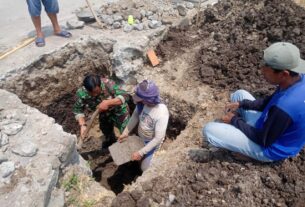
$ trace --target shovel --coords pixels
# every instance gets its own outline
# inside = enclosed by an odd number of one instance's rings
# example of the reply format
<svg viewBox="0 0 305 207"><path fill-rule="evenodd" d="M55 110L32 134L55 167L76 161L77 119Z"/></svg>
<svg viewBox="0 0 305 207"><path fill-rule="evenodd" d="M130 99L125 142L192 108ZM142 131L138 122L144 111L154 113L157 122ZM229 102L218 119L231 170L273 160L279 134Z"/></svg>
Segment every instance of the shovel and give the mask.
<svg viewBox="0 0 305 207"><path fill-rule="evenodd" d="M99 109L96 109L88 123L87 127L83 135L83 137L82 135L78 141L77 145L77 149L80 150L82 148L83 142L87 140L87 136L89 132L92 127L93 123L95 119L99 113Z"/></svg>

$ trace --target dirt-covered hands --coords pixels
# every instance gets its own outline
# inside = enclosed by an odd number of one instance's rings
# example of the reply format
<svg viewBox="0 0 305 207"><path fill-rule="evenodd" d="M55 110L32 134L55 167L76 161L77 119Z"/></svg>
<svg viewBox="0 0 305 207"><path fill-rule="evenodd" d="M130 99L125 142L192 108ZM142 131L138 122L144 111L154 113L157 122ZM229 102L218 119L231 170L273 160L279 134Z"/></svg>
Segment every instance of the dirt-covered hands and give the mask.
<svg viewBox="0 0 305 207"><path fill-rule="evenodd" d="M142 156L138 153L140 152L134 152L132 155L131 159L134 161L138 161L142 159Z"/></svg>
<svg viewBox="0 0 305 207"><path fill-rule="evenodd" d="M221 120L225 123L230 124L232 119L235 115L235 114L229 111L230 112L227 112L223 117L222 115Z"/></svg>
<svg viewBox="0 0 305 207"><path fill-rule="evenodd" d="M118 138L118 140L120 143L126 140L128 136L128 133L124 133L124 131Z"/></svg>
<svg viewBox="0 0 305 207"><path fill-rule="evenodd" d="M237 112L235 111L239 108L240 104L239 102L232 102L234 103L229 103L225 106L225 110L226 114L228 112L234 112L232 113Z"/></svg>
<svg viewBox="0 0 305 207"><path fill-rule="evenodd" d="M109 104L108 100L103 100L98 106L98 108L100 112L104 112L108 110L109 108Z"/></svg>

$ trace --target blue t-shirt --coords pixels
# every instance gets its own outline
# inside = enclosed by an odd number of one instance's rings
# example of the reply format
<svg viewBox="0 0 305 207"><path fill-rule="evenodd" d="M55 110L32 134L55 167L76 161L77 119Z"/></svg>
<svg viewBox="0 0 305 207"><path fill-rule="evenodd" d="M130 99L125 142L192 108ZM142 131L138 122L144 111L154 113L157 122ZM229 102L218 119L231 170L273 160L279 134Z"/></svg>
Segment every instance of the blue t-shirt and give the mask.
<svg viewBox="0 0 305 207"><path fill-rule="evenodd" d="M256 128L262 129L264 124L268 117L268 111L272 106L276 106L285 112L290 116L293 121L286 131L279 137L276 140L271 146L265 148L264 153L267 157L273 160L279 160L295 156L303 147L305 143L305 80L304 75L301 75L301 80L285 90L278 90L276 91L267 105L264 109L261 116L256 123Z"/></svg>

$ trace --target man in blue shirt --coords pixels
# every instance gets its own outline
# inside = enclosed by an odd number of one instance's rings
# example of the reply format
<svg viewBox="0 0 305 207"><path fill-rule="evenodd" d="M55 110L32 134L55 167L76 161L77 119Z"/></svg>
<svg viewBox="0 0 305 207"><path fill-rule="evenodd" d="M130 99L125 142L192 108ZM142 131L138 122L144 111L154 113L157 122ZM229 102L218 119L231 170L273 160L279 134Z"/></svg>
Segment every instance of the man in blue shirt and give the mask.
<svg viewBox="0 0 305 207"><path fill-rule="evenodd" d="M239 90L231 95L231 103L226 106L226 113L221 119L222 123L218 122L209 122L203 129L203 133L209 143L217 147L224 148L247 156L260 161L267 162L277 161L296 156L304 146L305 142L305 79L303 73L305 73L305 61L301 59L299 50L295 45L285 42L274 43L264 51L264 65L260 68L264 77L269 83L278 86L272 95L264 99L255 99L251 94L243 90Z"/></svg>

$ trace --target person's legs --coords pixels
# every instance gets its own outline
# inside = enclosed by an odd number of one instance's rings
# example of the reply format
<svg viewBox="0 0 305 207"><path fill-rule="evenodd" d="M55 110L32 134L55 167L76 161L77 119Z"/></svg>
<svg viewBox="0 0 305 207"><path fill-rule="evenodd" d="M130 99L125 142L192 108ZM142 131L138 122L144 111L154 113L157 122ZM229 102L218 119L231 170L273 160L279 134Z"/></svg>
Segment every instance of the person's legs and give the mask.
<svg viewBox="0 0 305 207"><path fill-rule="evenodd" d="M259 117L261 116L261 112L256 111L252 110L247 110L239 109L238 112L244 119L247 123L248 124L252 126L255 126L255 124ZM255 100L255 99L248 91L244 90L238 90L233 93L232 93L230 98L231 100L231 102L236 102L244 100Z"/></svg>
<svg viewBox="0 0 305 207"><path fill-rule="evenodd" d="M154 148L145 155L141 163L141 169L143 172L149 168L151 161L153 157L154 152L155 154L156 148L157 150L159 146L158 146ZM144 141L144 144L146 145L150 142L148 141Z"/></svg>
<svg viewBox="0 0 305 207"><path fill-rule="evenodd" d="M32 16L31 18L35 28L36 32L36 36L42 38L44 37L44 35L42 31L41 24L41 17L39 16Z"/></svg>
<svg viewBox="0 0 305 207"><path fill-rule="evenodd" d="M153 153L149 154L149 155L144 157L144 158L141 162L141 169L143 172L147 170L149 168L151 161L153 157Z"/></svg>
<svg viewBox="0 0 305 207"><path fill-rule="evenodd" d="M208 142L217 147L223 148L227 149L231 151L237 152L250 157L254 159L259 160L265 162L269 162L273 161L266 157L263 152L263 148L252 141L243 133L240 130L233 126L225 123L209 122L203 129L203 135L207 138Z"/></svg>
<svg viewBox="0 0 305 207"><path fill-rule="evenodd" d="M28 10L30 14L31 18L35 28L37 37L39 38L43 38L44 35L43 34L41 27L41 16L40 18L41 10L41 1L39 0L27 0L28 8Z"/></svg>
<svg viewBox="0 0 305 207"><path fill-rule="evenodd" d="M100 128L105 137L105 140L102 145L102 148L106 148L116 141L114 131L114 125L112 120L110 116L109 115L108 117L106 113L100 113L99 116L99 120Z"/></svg>
<svg viewBox="0 0 305 207"><path fill-rule="evenodd" d="M50 19L53 26L54 32L55 34L61 32L61 29L58 22L57 18L57 14L59 11L58 1L56 0L42 0L42 2L45 8L45 10Z"/></svg>
<svg viewBox="0 0 305 207"><path fill-rule="evenodd" d="M114 117L114 126L118 128L120 133L122 133L125 128L127 125L130 118L130 115L128 110L126 113L122 115L117 117L118 116L113 115Z"/></svg>

